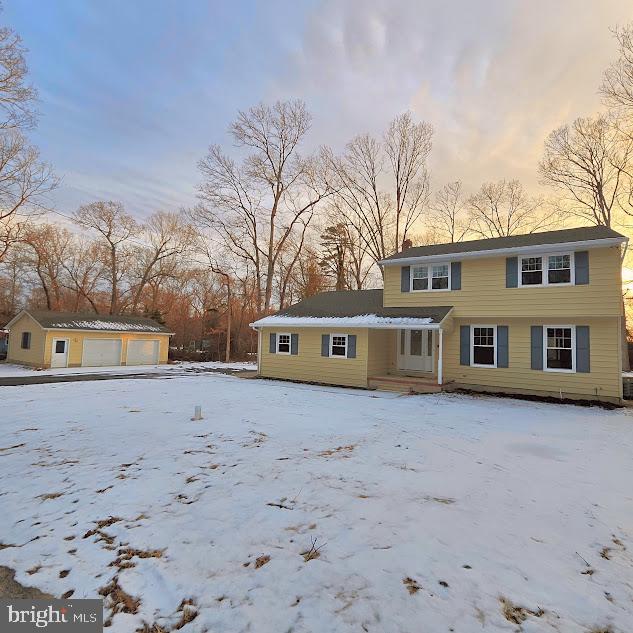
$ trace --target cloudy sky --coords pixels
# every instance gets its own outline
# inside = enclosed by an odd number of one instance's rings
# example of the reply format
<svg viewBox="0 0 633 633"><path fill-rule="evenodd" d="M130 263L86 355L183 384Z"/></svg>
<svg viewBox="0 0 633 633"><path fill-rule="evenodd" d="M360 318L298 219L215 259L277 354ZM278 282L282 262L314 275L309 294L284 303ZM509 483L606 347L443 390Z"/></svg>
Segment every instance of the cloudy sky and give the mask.
<svg viewBox="0 0 633 633"><path fill-rule="evenodd" d="M253 1L171 0L4 0L3 21L16 30L27 45L31 77L40 94L40 125L31 137L64 180L51 202L63 213L95 199L119 199L139 217L158 209L175 209L193 203L198 176L196 164L211 143L231 144L225 130L237 111L259 102L295 97L305 100L314 116L309 145L329 144L339 150L350 137L363 132L380 133L395 114L409 110L436 128L431 164L433 187L452 179L462 179L469 190L486 180L517 177L533 190L537 189L536 166L546 134L561 124L601 108L597 89L603 69L616 54L609 28L633 20L633 3L629 0L357 0Z"/></svg>

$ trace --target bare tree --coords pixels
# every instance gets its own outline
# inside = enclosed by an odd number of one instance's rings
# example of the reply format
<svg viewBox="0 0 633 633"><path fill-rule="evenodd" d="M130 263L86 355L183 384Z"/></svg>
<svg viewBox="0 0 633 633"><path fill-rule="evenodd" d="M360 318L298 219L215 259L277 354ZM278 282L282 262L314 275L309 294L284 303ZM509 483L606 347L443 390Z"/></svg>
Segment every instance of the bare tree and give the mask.
<svg viewBox="0 0 633 633"><path fill-rule="evenodd" d="M23 236L26 225L26 216L33 211L33 206L41 203L44 196L57 186L58 181L49 165L41 161L38 150L29 144L23 133L34 125L36 120L34 106L36 92L26 81L28 71L24 56L24 48L19 37L9 28L0 28L0 262L4 258L9 248Z"/></svg>
<svg viewBox="0 0 633 633"><path fill-rule="evenodd" d="M539 165L539 172L542 182L551 186L562 194L562 202L567 213L599 225L611 226L616 211L621 210L631 215L633 211L631 195L631 172L633 168L633 137L623 134L616 119L608 115L601 114L594 118L581 118L552 132L546 140L544 156Z"/></svg>
<svg viewBox="0 0 633 633"><path fill-rule="evenodd" d="M105 268L102 256L102 250L101 244L79 240L71 244L69 251L62 262L65 273L63 286L74 293L74 300L71 311L79 311L84 301L88 303L97 315L98 314L97 295L99 284L103 277Z"/></svg>
<svg viewBox="0 0 633 633"><path fill-rule="evenodd" d="M71 233L66 229L50 224L37 224L32 226L27 230L24 240L32 256L31 261L38 278L46 300L46 306L48 310L59 310L62 299L61 295L62 289L61 277L63 272L63 263L66 259L71 241Z"/></svg>
<svg viewBox="0 0 633 633"><path fill-rule="evenodd" d="M389 125L384 138L384 146L391 168L394 184L395 241L394 246L396 251L401 250L409 232L419 218L428 200L429 188L429 177L426 163L431 150L433 130L432 126L425 122L415 123L409 111L396 117Z"/></svg>
<svg viewBox="0 0 633 633"><path fill-rule="evenodd" d="M342 213L342 223L352 225L363 241L365 250L375 262L382 260L394 251L392 235L395 225L393 214L393 203L389 196L381 190L380 184L383 173L384 158L381 144L369 135L362 135L354 138L347 144L343 156L337 157L329 150L325 150L325 155L333 171L337 175L335 207Z"/></svg>
<svg viewBox="0 0 633 633"><path fill-rule="evenodd" d="M502 180L495 183L486 183L482 185L479 191L468 199L467 204L470 220L470 229L473 234L481 238L491 238L508 236L523 233L532 233L552 225L554 221L553 215L543 213L543 199L530 197L525 193L521 184L515 180L510 181Z"/></svg>
<svg viewBox="0 0 633 633"><path fill-rule="evenodd" d="M341 212L344 224L352 226L363 242L366 253L376 262L401 249L426 206L429 195L429 179L426 163L431 148L432 128L426 122L415 123L410 114L406 113L395 118L390 124L383 138L379 140L367 134L357 136L348 143L342 155L337 157L331 150L325 150L325 157L337 178L336 185L337 194L336 205Z"/></svg>
<svg viewBox="0 0 633 633"><path fill-rule="evenodd" d="M471 218L468 214L466 207L466 200L463 193L462 184L459 180L447 184L437 192L434 198L427 224L440 239L451 243L463 241L470 230Z"/></svg>
<svg viewBox="0 0 633 633"><path fill-rule="evenodd" d="M633 22L624 27L614 29L614 35L618 43L619 51L619 57L604 72L602 84L600 90L607 104L612 107L624 109L633 119Z"/></svg>
<svg viewBox="0 0 633 633"><path fill-rule="evenodd" d="M271 305L276 265L279 257L293 234L305 225L305 220L322 200L330 194L330 188L319 162L314 158L302 158L299 153L299 147L310 127L311 118L302 101L278 102L272 106L260 105L239 113L236 121L231 125L230 132L236 144L251 153L240 165L226 156L219 146L212 146L207 156L198 164L204 180L199 188L200 203L193 216L201 226L210 227L220 235L224 243L235 256L254 268L260 296L260 311L268 311Z"/></svg>
<svg viewBox="0 0 633 633"><path fill-rule="evenodd" d="M123 206L120 202L106 201L100 201L81 206L74 214L74 219L76 223L88 229L96 231L102 238L105 250L104 255L108 265L110 289L110 299L109 314L117 314L119 307L119 283L125 271L121 261L127 254L125 247L132 236L138 233L138 226L133 217L126 213Z"/></svg>
<svg viewBox="0 0 633 633"><path fill-rule="evenodd" d="M144 289L151 280L167 273L161 264L167 260L172 260L192 250L196 235L194 230L185 220L181 213L156 212L149 217L140 228L140 235L148 245L136 248L136 256L137 280L133 285L132 312L137 311Z"/></svg>

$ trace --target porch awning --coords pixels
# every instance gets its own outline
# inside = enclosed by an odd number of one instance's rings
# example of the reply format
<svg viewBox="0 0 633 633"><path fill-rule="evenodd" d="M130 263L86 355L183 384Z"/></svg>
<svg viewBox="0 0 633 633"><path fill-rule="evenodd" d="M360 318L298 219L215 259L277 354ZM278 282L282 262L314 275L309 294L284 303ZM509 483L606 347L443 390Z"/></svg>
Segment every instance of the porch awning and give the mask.
<svg viewBox="0 0 633 633"><path fill-rule="evenodd" d="M452 306L410 307L383 307L383 290L374 290L325 292L308 298L275 314L262 318L250 325L255 328L278 326L301 327L333 327L390 328L437 329L442 321L452 309Z"/></svg>

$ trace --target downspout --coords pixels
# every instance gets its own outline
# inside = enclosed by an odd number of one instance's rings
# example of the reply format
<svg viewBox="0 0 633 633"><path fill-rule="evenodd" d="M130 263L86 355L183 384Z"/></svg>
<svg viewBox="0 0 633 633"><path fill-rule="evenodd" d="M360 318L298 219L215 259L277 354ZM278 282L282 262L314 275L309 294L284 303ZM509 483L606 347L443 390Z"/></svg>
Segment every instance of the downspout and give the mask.
<svg viewBox="0 0 633 633"><path fill-rule="evenodd" d="M628 348L628 335L626 313L626 306L625 304L623 288L621 286L620 291L622 298L622 314L620 318L620 346L621 352L620 363L621 371L630 371L630 366ZM621 259L621 267L624 262L628 248L629 238L625 238L624 247L622 250Z"/></svg>
<svg viewBox="0 0 633 633"><path fill-rule="evenodd" d="M257 332L257 374L261 376L261 344L262 334L261 329L257 327L250 323L250 328Z"/></svg>

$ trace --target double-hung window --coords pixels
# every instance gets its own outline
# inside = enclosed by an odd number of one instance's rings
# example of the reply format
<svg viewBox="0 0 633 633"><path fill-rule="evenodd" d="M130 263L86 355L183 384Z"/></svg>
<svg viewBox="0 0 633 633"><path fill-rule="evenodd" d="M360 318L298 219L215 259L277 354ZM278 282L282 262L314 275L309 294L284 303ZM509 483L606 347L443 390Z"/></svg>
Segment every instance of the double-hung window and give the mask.
<svg viewBox="0 0 633 633"><path fill-rule="evenodd" d="M471 353L472 365L484 367L496 367L496 326L472 326Z"/></svg>
<svg viewBox="0 0 633 633"><path fill-rule="evenodd" d="M432 290L445 290L449 289L449 268L448 264L443 264L439 265L432 265Z"/></svg>
<svg viewBox="0 0 633 633"><path fill-rule="evenodd" d="M412 269L412 291L423 290L428 290L429 286L428 281L429 271L427 266L413 266Z"/></svg>
<svg viewBox="0 0 633 633"><path fill-rule="evenodd" d="M340 357L347 358L348 335L333 334L330 338L330 357Z"/></svg>
<svg viewBox="0 0 633 633"><path fill-rule="evenodd" d="M527 257L521 259L521 286L534 285L542 285L542 277L543 257Z"/></svg>
<svg viewBox="0 0 633 633"><path fill-rule="evenodd" d="M544 366L546 370L555 371L567 371L571 372L575 371L575 326L546 326L544 329Z"/></svg>
<svg viewBox="0 0 633 633"><path fill-rule="evenodd" d="M520 258L520 286L539 286L571 284L574 282L573 275L573 253L558 253L556 254L524 257Z"/></svg>
<svg viewBox="0 0 633 633"><path fill-rule="evenodd" d="M548 256L548 261L547 284L567 284L571 283L571 254L561 254L559 255L552 255Z"/></svg>
<svg viewBox="0 0 633 633"><path fill-rule="evenodd" d="M411 291L421 291L444 290L450 289L450 268L449 264L433 264L429 265L413 266L411 274Z"/></svg>
<svg viewBox="0 0 633 633"><path fill-rule="evenodd" d="M277 337L277 350L276 350L278 354L291 354L291 334L278 334Z"/></svg>

